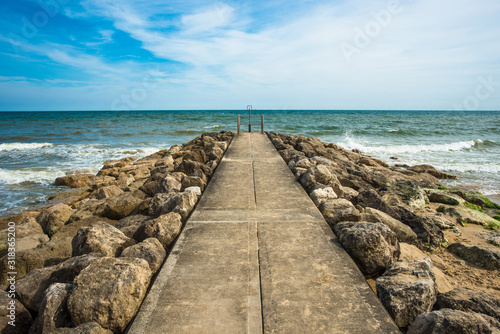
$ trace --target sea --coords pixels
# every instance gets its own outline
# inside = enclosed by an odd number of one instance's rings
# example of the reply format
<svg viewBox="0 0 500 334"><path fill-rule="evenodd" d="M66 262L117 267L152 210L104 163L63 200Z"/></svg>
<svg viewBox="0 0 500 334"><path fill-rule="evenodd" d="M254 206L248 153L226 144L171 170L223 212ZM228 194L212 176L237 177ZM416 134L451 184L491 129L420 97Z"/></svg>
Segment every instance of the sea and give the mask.
<svg viewBox="0 0 500 334"><path fill-rule="evenodd" d="M51 194L63 190L54 186L54 180L70 171L85 170L95 173L99 171L104 161L131 156L139 158L169 147L186 142L205 132L237 131L237 115L241 115L241 131L248 131L249 115L246 110L184 110L180 111L108 111L0 112L0 217L7 217L46 201ZM251 119L253 131L260 131L260 115L264 115L265 131L316 137L325 142L335 143L349 150L356 149L366 154L383 160L392 165L406 165L429 164L440 170L459 176L458 180L443 181L447 186L478 190L487 195L500 195L500 111L402 111L254 110Z"/></svg>

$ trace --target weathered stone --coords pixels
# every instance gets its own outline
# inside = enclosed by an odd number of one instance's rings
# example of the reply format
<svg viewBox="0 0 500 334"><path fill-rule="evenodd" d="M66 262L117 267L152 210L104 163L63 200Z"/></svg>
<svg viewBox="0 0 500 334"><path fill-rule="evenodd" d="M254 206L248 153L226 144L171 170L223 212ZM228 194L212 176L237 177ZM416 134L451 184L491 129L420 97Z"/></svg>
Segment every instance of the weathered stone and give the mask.
<svg viewBox="0 0 500 334"><path fill-rule="evenodd" d="M492 270L500 269L500 250L494 247L474 246L469 245L462 243L456 243L449 245L448 250L453 253L459 256L467 261L474 263L484 268Z"/></svg>
<svg viewBox="0 0 500 334"><path fill-rule="evenodd" d="M310 193L310 196L316 206L318 206L324 201L328 200L335 199L339 196L335 193L332 187L326 187L324 188L316 189Z"/></svg>
<svg viewBox="0 0 500 334"><path fill-rule="evenodd" d="M171 175L167 175L159 182L154 190L154 194L161 193L178 192L181 190L182 186L181 182Z"/></svg>
<svg viewBox="0 0 500 334"><path fill-rule="evenodd" d="M338 213L333 217L330 217L326 219L329 225L333 228L340 222L357 222L362 221L362 214L356 208L352 207L343 210Z"/></svg>
<svg viewBox="0 0 500 334"><path fill-rule="evenodd" d="M91 216L84 218L75 222L71 222L70 224L67 224L60 229L57 233L52 236L51 240L59 240L65 238L74 238L77 234L80 228L89 226L98 222L104 222L110 224L108 225L112 225L117 221L106 218L97 216Z"/></svg>
<svg viewBox="0 0 500 334"><path fill-rule="evenodd" d="M185 176L182 180L182 186L181 190L183 191L188 188L193 187L199 187L202 191L205 189L206 183L201 177L193 176Z"/></svg>
<svg viewBox="0 0 500 334"><path fill-rule="evenodd" d="M130 215L134 210L137 206L141 204L144 198L142 199L135 196L131 193L121 193L123 194L116 195L108 199L106 206L101 215L105 217L110 219L119 220Z"/></svg>
<svg viewBox="0 0 500 334"><path fill-rule="evenodd" d="M17 274L17 279L20 279L33 270L58 264L65 261L69 257L71 257L71 238L65 238L58 240L52 240L46 243L40 245L35 248L22 251L16 253L16 260L15 271ZM8 266L8 257L4 256L0 261L0 287L4 290L7 286L7 278L10 276L6 273L14 271Z"/></svg>
<svg viewBox="0 0 500 334"><path fill-rule="evenodd" d="M97 253L112 257L119 256L124 249L135 242L126 236L118 229L104 222L99 222L86 227L81 228L73 239L72 244L73 249L72 256L77 256L92 253Z"/></svg>
<svg viewBox="0 0 500 334"><path fill-rule="evenodd" d="M41 215L37 217L37 222L42 226L43 230L47 235L51 236L57 232L60 228L64 226L71 216L75 211L72 208L65 204L58 204L52 207L51 207L44 211Z"/></svg>
<svg viewBox="0 0 500 334"><path fill-rule="evenodd" d="M435 167L428 165L418 165L410 168L410 170L414 171L418 173L426 173L431 175L439 179L459 179L456 176L444 173L435 169Z"/></svg>
<svg viewBox="0 0 500 334"><path fill-rule="evenodd" d="M6 291L0 291L0 333L5 334L14 334L27 333L33 322L30 312L26 309L20 301L15 299L11 299ZM15 326L9 325L10 321L14 321ZM9 307L13 308L15 309L10 310Z"/></svg>
<svg viewBox="0 0 500 334"><path fill-rule="evenodd" d="M381 192L382 197L386 203L387 203L391 206L400 205L406 205L413 210L421 209L427 204L428 200L425 191L410 181L399 181L399 182L383 189Z"/></svg>
<svg viewBox="0 0 500 334"><path fill-rule="evenodd" d="M473 312L485 314L494 318L498 321L500 321L500 299L488 293L479 291L475 291L462 288L457 288L444 294L438 295L437 299L436 306L441 309L445 308L459 310L466 312Z"/></svg>
<svg viewBox="0 0 500 334"><path fill-rule="evenodd" d="M115 224L113 226L123 232L126 236L133 239L134 235L140 227L143 224L147 221L151 219L151 217L139 214L137 215L133 215L122 219Z"/></svg>
<svg viewBox="0 0 500 334"><path fill-rule="evenodd" d="M72 283L74 278L86 267L93 261L99 258L101 254L88 254L81 256L71 258L57 265L34 270L16 282L16 289L20 299L26 307L34 311L38 311L38 308L43 298L45 290L51 285L55 283Z"/></svg>
<svg viewBox="0 0 500 334"><path fill-rule="evenodd" d="M332 174L325 165L321 165L310 168L307 172L302 175L299 180L302 185L305 189L309 188L312 185L316 183L320 183L327 186L332 179Z"/></svg>
<svg viewBox="0 0 500 334"><path fill-rule="evenodd" d="M335 225L335 232L344 248L353 258L360 268L363 273L368 276L373 276L383 272L388 265L399 258L400 252L400 247L395 233L391 231L388 227L381 223L355 222L342 222Z"/></svg>
<svg viewBox="0 0 500 334"><path fill-rule="evenodd" d="M437 292L437 286L431 259L427 257L425 260L410 262L395 262L389 266L382 276L376 279L376 284L377 294L382 303L398 326L404 328L412 324L418 315L426 312L430 312L436 300Z"/></svg>
<svg viewBox="0 0 500 334"><path fill-rule="evenodd" d="M67 325L71 325L71 318L67 306L67 301L73 286L72 284L56 283L48 288L38 310L38 316L30 330L30 334L55 333L57 328L66 327Z"/></svg>
<svg viewBox="0 0 500 334"><path fill-rule="evenodd" d="M429 256L423 252L418 248L416 246L404 243L400 243L400 247L401 251L400 259L401 261L410 262L424 259ZM438 293L445 293L454 289L454 286L450 282L447 276L435 265L433 269L435 274L438 291Z"/></svg>
<svg viewBox="0 0 500 334"><path fill-rule="evenodd" d="M441 310L420 314L408 329L407 334L433 334L437 333L444 334L471 334L469 333L485 334L498 333L500 329L500 324L492 318L481 314L448 309L443 309Z"/></svg>
<svg viewBox="0 0 500 334"><path fill-rule="evenodd" d="M163 263L166 256L166 252L162 244L158 240L157 238L149 238L142 241L142 242L127 248L122 252L121 257L141 258L147 261L151 270L153 274L157 272Z"/></svg>
<svg viewBox="0 0 500 334"><path fill-rule="evenodd" d="M73 188L78 188L89 187L92 185L92 181L95 179L95 175L91 174L82 174L75 172L71 173L68 173L68 175L61 177L56 178L55 183L56 186L67 186Z"/></svg>
<svg viewBox="0 0 500 334"><path fill-rule="evenodd" d="M161 206L164 204L171 198L177 194L176 192L173 192L169 193L158 193L154 195L149 204L149 208L148 213L149 216L155 216L159 211Z"/></svg>
<svg viewBox="0 0 500 334"><path fill-rule="evenodd" d="M426 192L428 196L430 202L438 203L455 206L458 205L463 205L465 202L465 200L459 196L442 190L430 189L431 190L426 190Z"/></svg>
<svg viewBox="0 0 500 334"><path fill-rule="evenodd" d="M368 207L373 208L386 213L394 217L394 213L392 209L386 201L374 190L370 189L365 191L360 192L358 196L352 200L354 205L359 205L364 208Z"/></svg>
<svg viewBox="0 0 500 334"><path fill-rule="evenodd" d="M400 242L413 243L417 242L417 236L410 227L395 219L383 212L369 207L365 207L365 213L362 214L362 220L368 222L381 223L387 226L394 232L395 232Z"/></svg>
<svg viewBox="0 0 500 334"><path fill-rule="evenodd" d="M145 240L149 238L157 238L166 250L179 234L182 228L181 214L173 212L167 214L160 216L156 219L150 220L146 223L140 226L135 235L134 234L134 239L141 241Z"/></svg>
<svg viewBox="0 0 500 334"><path fill-rule="evenodd" d="M45 235L41 227L33 217L29 217L24 220L20 225L15 226L15 244L17 252L24 250L30 249L34 248L43 243L49 241L49 237ZM0 254L5 254L9 247L8 243L9 239L9 230L7 229L0 232ZM10 237L12 238L12 234Z"/></svg>
<svg viewBox="0 0 500 334"><path fill-rule="evenodd" d="M339 199L333 199L324 201L320 203L319 208L319 209L327 221L330 219L334 218L337 214L346 209L352 208L354 209L355 208L353 204L349 201L345 199Z"/></svg>
<svg viewBox="0 0 500 334"><path fill-rule="evenodd" d="M201 191L200 187L192 186L194 187L189 187L183 190L186 191L190 191L194 192L199 198L202 194L202 189Z"/></svg>
<svg viewBox="0 0 500 334"><path fill-rule="evenodd" d="M451 230L457 234L460 235L462 234L461 230L455 224L455 223L446 218L440 213L436 215L434 214L421 214L421 216L423 216L427 218L439 228L442 230Z"/></svg>
<svg viewBox="0 0 500 334"><path fill-rule="evenodd" d="M115 185L110 185L112 186L103 187L98 189L93 192L93 196L97 199L104 199L112 197L119 194L123 193L123 190L119 188L119 187Z"/></svg>
<svg viewBox="0 0 500 334"><path fill-rule="evenodd" d="M484 226L488 226L490 224L497 225L498 221L491 217L481 212L466 207L460 206L451 206L441 205L437 211L441 212L450 216L457 218L457 222L463 226L465 226L468 224L475 224Z"/></svg>
<svg viewBox="0 0 500 334"><path fill-rule="evenodd" d="M174 212L179 213L183 219L186 219L192 211L198 200L196 193L192 191L185 191L175 195L170 198L160 206L156 212L156 217L167 213Z"/></svg>
<svg viewBox="0 0 500 334"><path fill-rule="evenodd" d="M68 300L68 308L74 322L77 326L92 321L96 322L101 326L115 332L123 332L126 326L135 315L147 291L152 273L147 262L142 259L118 258L102 258L95 261L81 272L75 279L73 291Z"/></svg>

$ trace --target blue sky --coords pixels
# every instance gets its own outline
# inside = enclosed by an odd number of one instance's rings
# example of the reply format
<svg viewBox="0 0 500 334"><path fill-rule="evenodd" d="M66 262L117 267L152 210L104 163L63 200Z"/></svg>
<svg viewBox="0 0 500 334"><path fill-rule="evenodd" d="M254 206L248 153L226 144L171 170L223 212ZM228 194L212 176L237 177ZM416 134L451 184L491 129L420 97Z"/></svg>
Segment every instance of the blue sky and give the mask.
<svg viewBox="0 0 500 334"><path fill-rule="evenodd" d="M243 109L248 103L259 109L434 109L500 110L500 2L496 0L369 0L333 1L293 0L243 1L73 0L5 0L0 2L0 110L124 110L147 109Z"/></svg>

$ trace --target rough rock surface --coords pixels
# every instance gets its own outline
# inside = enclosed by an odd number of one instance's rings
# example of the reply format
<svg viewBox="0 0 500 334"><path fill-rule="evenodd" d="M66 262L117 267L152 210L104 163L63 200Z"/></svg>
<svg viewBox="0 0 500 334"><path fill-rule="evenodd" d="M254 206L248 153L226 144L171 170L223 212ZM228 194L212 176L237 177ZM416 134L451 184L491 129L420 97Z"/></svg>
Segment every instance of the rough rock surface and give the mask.
<svg viewBox="0 0 500 334"><path fill-rule="evenodd" d="M494 247L469 246L463 243L454 243L448 247L448 250L468 261L476 264L487 269L496 270L500 269L500 250Z"/></svg>
<svg viewBox="0 0 500 334"><path fill-rule="evenodd" d="M364 274L368 276L373 276L384 271L388 265L399 258L400 252L400 248L396 234L383 224L378 223L358 222L343 222L335 225L335 232L343 246L356 262Z"/></svg>
<svg viewBox="0 0 500 334"><path fill-rule="evenodd" d="M9 298L9 294L5 291L0 291L0 333L5 334L12 334L27 333L33 322L33 320L30 313L19 300ZM11 320L15 320L15 326L8 325ZM12 306L11 301L15 304ZM10 306L13 310L9 309ZM13 312L13 316L11 316Z"/></svg>
<svg viewBox="0 0 500 334"><path fill-rule="evenodd" d="M127 248L122 252L121 257L136 258L141 258L147 261L151 270L153 274L157 272L163 263L166 256L166 252L162 244L158 240L157 238L148 238L138 244L131 246Z"/></svg>
<svg viewBox="0 0 500 334"><path fill-rule="evenodd" d="M488 226L490 224L498 224L498 221L491 217L481 212L466 207L450 206L443 205L438 208L438 211L457 218L458 223L464 226L468 224L475 224L484 226Z"/></svg>
<svg viewBox="0 0 500 334"><path fill-rule="evenodd" d="M500 299L490 294L479 291L474 291L462 288L457 288L444 294L439 294L437 299L436 306L441 309L446 308L460 310L466 312L473 312L485 314L494 318L498 321L500 321Z"/></svg>
<svg viewBox="0 0 500 334"><path fill-rule="evenodd" d="M131 214L138 205L142 203L143 199L137 197L133 194L125 192L121 194L114 196L108 199L106 206L101 215L105 217L110 219L119 220L126 217Z"/></svg>
<svg viewBox="0 0 500 334"><path fill-rule="evenodd" d="M413 324L408 329L407 334L432 334L436 333L445 334L472 334L470 333L485 334L496 333L500 332L500 324L495 320L487 316L476 313L459 311L459 310L444 309L422 314L418 316Z"/></svg>
<svg viewBox="0 0 500 334"><path fill-rule="evenodd" d="M48 210L43 211L41 215L37 217L37 222L41 225L43 230L47 235L51 236L57 232L69 219L74 212L72 208L65 204L61 203L47 209Z"/></svg>
<svg viewBox="0 0 500 334"><path fill-rule="evenodd" d="M16 251L19 252L20 251L34 248L41 244L50 240L48 236L44 233L39 223L32 217L28 217L22 221L22 223L16 226L15 234L16 240ZM9 246L8 245L9 232L7 228L6 230L0 231L0 254L7 252Z"/></svg>
<svg viewBox="0 0 500 334"><path fill-rule="evenodd" d="M55 333L57 328L65 327L71 324L71 318L67 306L67 301L70 293L72 292L73 284L55 283L48 288L38 310L38 316L35 320L30 330L30 334Z"/></svg>
<svg viewBox="0 0 500 334"><path fill-rule="evenodd" d="M85 255L71 258L60 264L32 271L22 278L17 281L16 289L20 299L26 307L34 311L38 311L39 306L44 296L45 290L54 283L72 283L74 278L93 261L101 257L99 254L87 254Z"/></svg>
<svg viewBox="0 0 500 334"><path fill-rule="evenodd" d="M107 329L102 328L98 323L94 322L88 322L79 326L75 328L62 328L57 331L56 334L113 334L113 332Z"/></svg>
<svg viewBox="0 0 500 334"><path fill-rule="evenodd" d="M424 260L411 262L396 262L389 266L384 274L380 277L376 279L377 294L382 303L399 327L405 328L412 324L416 317L423 313L431 311L437 296L437 287L431 259L428 258Z"/></svg>
<svg viewBox="0 0 500 334"><path fill-rule="evenodd" d="M77 326L92 321L96 322L101 326L114 332L123 332L128 323L135 315L147 291L152 273L147 262L142 259L118 258L102 258L95 261L86 268L75 278L73 291L68 300L68 307L72 318Z"/></svg>
<svg viewBox="0 0 500 334"><path fill-rule="evenodd" d="M156 213L157 216L163 215L168 213L173 212L179 213L182 217L182 219L186 219L194 208L197 202L198 198L194 191L185 191L175 195L169 199L159 207Z"/></svg>
<svg viewBox="0 0 500 334"><path fill-rule="evenodd" d="M385 225L395 232L400 242L412 243L416 243L417 239L417 236L410 227L395 219L383 212L372 208L367 207L362 217L362 221L381 223Z"/></svg>
<svg viewBox="0 0 500 334"><path fill-rule="evenodd" d="M149 221L139 227L139 228L134 236L134 239L141 241L145 240L149 238L156 238L166 250L170 245L173 242L180 232L182 227L181 215L175 212L171 212Z"/></svg>
<svg viewBox="0 0 500 334"><path fill-rule="evenodd" d="M338 197L336 193L334 191L332 187L324 187L326 188L321 188L313 190L310 194L311 199L312 199L316 206L318 206L324 201L332 199L336 199Z"/></svg>
<svg viewBox="0 0 500 334"><path fill-rule="evenodd" d="M73 249L72 256L77 256L92 253L99 253L108 256L114 257L119 256L124 249L134 243L131 239L124 235L123 232L108 224L103 222L99 222L86 227L81 228L73 239L72 244Z"/></svg>

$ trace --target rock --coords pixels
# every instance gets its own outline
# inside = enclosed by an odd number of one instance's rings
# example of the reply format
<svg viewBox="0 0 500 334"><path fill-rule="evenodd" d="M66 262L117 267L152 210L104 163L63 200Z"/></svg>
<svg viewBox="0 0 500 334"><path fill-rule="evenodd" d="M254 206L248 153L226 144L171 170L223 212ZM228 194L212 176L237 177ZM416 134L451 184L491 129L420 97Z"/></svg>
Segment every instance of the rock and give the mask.
<svg viewBox="0 0 500 334"><path fill-rule="evenodd" d="M321 165L310 168L300 177L300 182L305 189L308 189L312 184L320 183L324 185L328 185L330 181L331 181L333 177L331 173L325 165Z"/></svg>
<svg viewBox="0 0 500 334"><path fill-rule="evenodd" d="M404 243L400 243L400 247L401 251L400 260L402 261L409 262L426 259L427 255L419 249L416 246ZM435 274L438 289L438 293L445 293L449 291L453 290L454 286L450 282L448 278L436 265L433 269Z"/></svg>
<svg viewBox="0 0 500 334"><path fill-rule="evenodd" d="M436 300L437 292L437 286L432 264L430 257L420 261L408 262L399 261L394 263L389 266L382 276L376 279L376 283L377 295L386 309L399 327L405 328L412 324L417 316L426 312L430 312Z"/></svg>
<svg viewBox="0 0 500 334"><path fill-rule="evenodd" d="M400 254L400 247L395 233L391 231L388 227L381 223L355 222L343 222L335 225L335 233L346 250L353 258L360 268L363 273L368 276L373 276L383 272L388 265L399 258Z"/></svg>
<svg viewBox="0 0 500 334"><path fill-rule="evenodd" d="M500 321L500 299L488 293L479 291L475 291L462 288L457 288L444 294L438 295L436 306L440 309L445 309L443 308L459 310L466 312L472 312L485 314L494 318L498 321Z"/></svg>
<svg viewBox="0 0 500 334"><path fill-rule="evenodd" d="M72 283L74 278L93 261L101 257L99 254L87 254L85 255L71 258L57 265L34 270L32 271L22 278L18 280L16 286L19 297L25 306L34 311L38 311L38 308L43 299L45 290L51 285L55 283Z"/></svg>
<svg viewBox="0 0 500 334"><path fill-rule="evenodd" d="M73 288L73 284L55 283L48 288L45 292L45 295L39 308L38 315L30 331L30 334L52 333L56 331L56 328L66 327L67 325L71 325L71 319L68 311L67 304L68 297Z"/></svg>
<svg viewBox="0 0 500 334"><path fill-rule="evenodd" d="M457 218L457 222L463 226L465 226L468 224L475 224L484 226L493 225L497 225L498 221L491 217L481 212L466 207L458 206L451 206L441 205L437 211L441 212L447 215Z"/></svg>
<svg viewBox="0 0 500 334"><path fill-rule="evenodd" d="M211 175L212 171L208 166L200 162L189 160L183 160L175 170L177 172L182 172L188 175L198 170L201 170L206 176Z"/></svg>
<svg viewBox="0 0 500 334"><path fill-rule="evenodd" d="M473 246L468 245L463 243L456 243L449 245L448 250L466 260L466 261L474 263L486 269L494 270L496 269L500 269L500 250L493 247Z"/></svg>
<svg viewBox="0 0 500 334"><path fill-rule="evenodd" d="M105 256L114 257L119 256L124 249L135 242L126 236L118 229L104 222L99 222L86 227L81 228L73 239L72 244L73 249L72 256L77 256L92 253L97 253L102 254Z"/></svg>
<svg viewBox="0 0 500 334"><path fill-rule="evenodd" d="M65 204L58 204L52 207L51 207L44 211L41 215L37 217L37 222L41 225L43 230L47 235L51 236L57 232L60 228L64 226L71 216L75 211L72 208Z"/></svg>
<svg viewBox="0 0 500 334"><path fill-rule="evenodd" d="M206 183L201 177L193 176L185 176L182 180L182 186L181 190L183 191L188 188L193 187L199 187L202 191L205 189Z"/></svg>
<svg viewBox="0 0 500 334"><path fill-rule="evenodd" d="M97 199L104 199L112 197L119 194L123 193L123 190L119 188L119 187L115 185L114 185L109 186L100 188L95 191L94 190L93 196Z"/></svg>
<svg viewBox="0 0 500 334"><path fill-rule="evenodd" d="M383 212L369 207L365 207L365 213L362 214L362 220L364 221L376 223L381 223L385 225L395 232L400 242L404 242L412 244L417 242L417 236L410 227L395 219Z"/></svg>
<svg viewBox="0 0 500 334"><path fill-rule="evenodd" d="M143 200L135 196L131 193L121 193L123 194L116 195L108 199L106 206L101 214L104 217L115 220L119 220L128 216L132 213L137 206L141 204Z"/></svg>
<svg viewBox="0 0 500 334"><path fill-rule="evenodd" d="M16 251L19 252L20 251L34 248L43 243L49 241L49 237L45 235L41 227L33 217L29 217L24 220L21 224L15 227L16 244ZM0 232L0 254L6 254L9 247L8 243L9 235L9 231L10 230L6 229Z"/></svg>
<svg viewBox="0 0 500 334"><path fill-rule="evenodd" d="M5 334L12 334L27 333L33 322L33 320L30 313L23 305L19 300L9 298L9 294L5 291L0 291L0 333ZM9 325L9 322L13 321L15 319L15 326ZM13 308L11 311L9 307Z"/></svg>
<svg viewBox="0 0 500 334"><path fill-rule="evenodd" d="M176 192L172 192L170 193L158 193L154 195L149 204L149 208L148 213L149 216L155 216L159 211L160 213L160 207L164 204L171 198L177 194Z"/></svg>
<svg viewBox="0 0 500 334"><path fill-rule="evenodd" d="M143 241L149 238L157 238L166 250L179 234L182 228L182 224L181 215L175 212L171 212L152 220L150 220L139 228L133 238L140 241Z"/></svg>
<svg viewBox="0 0 500 334"><path fill-rule="evenodd" d="M428 203L428 199L424 190L423 190L411 181L399 181L397 183L385 188L381 191L382 198L391 206L404 204L408 206L412 209L422 209Z"/></svg>
<svg viewBox="0 0 500 334"><path fill-rule="evenodd" d="M460 229L456 226L454 222L451 221L443 216L440 216L440 214L436 215L423 214L422 216L423 216L429 219L434 224L439 228L442 230L451 230L455 233L459 235L463 234L462 233Z"/></svg>
<svg viewBox="0 0 500 334"><path fill-rule="evenodd" d="M426 192L430 202L438 203L455 206L458 205L463 205L465 202L465 200L459 196L454 194L452 194L446 191L434 189L427 189Z"/></svg>
<svg viewBox="0 0 500 334"><path fill-rule="evenodd" d="M107 218L96 216L90 216L66 225L60 229L57 233L52 236L51 240L59 240L65 238L69 238L73 239L77 234L80 228L89 226L98 222L103 222L111 225L115 224L116 221Z"/></svg>
<svg viewBox="0 0 500 334"><path fill-rule="evenodd" d="M360 192L358 196L351 201L355 205L359 205L364 208L368 207L373 208L386 213L394 217L395 215L392 209L386 201L374 190L370 189L365 191Z"/></svg>
<svg viewBox="0 0 500 334"><path fill-rule="evenodd" d="M182 219L186 219L192 211L198 200L196 193L192 191L184 191L184 192L174 195L159 207L156 213L156 217L167 213L174 212L179 213L182 217Z"/></svg>
<svg viewBox="0 0 500 334"><path fill-rule="evenodd" d="M296 162L294 162L294 166L297 168L303 168L307 170L316 166L318 164L311 159L307 158L303 158Z"/></svg>
<svg viewBox="0 0 500 334"><path fill-rule="evenodd" d="M114 332L123 332L130 320L134 317L140 306L148 288L152 274L147 262L142 259L118 258L106 258L96 260L86 268L75 278L73 291L68 300L68 309L74 322L77 326L92 321L96 322L101 326Z"/></svg>
<svg viewBox="0 0 500 334"><path fill-rule="evenodd" d="M20 279L33 270L58 264L65 261L67 258L71 256L71 237L58 240L52 240L35 248L18 252L16 254L16 261L15 272L17 272L17 279ZM7 272L11 272L11 271L8 265L8 259L5 255L0 262L0 286L3 290L7 287L7 283L6 279L8 278Z"/></svg>
<svg viewBox="0 0 500 334"><path fill-rule="evenodd" d="M414 171L418 173L426 173L431 175L439 179L458 179L458 177L438 171L433 166L427 165L418 165L410 168L410 170Z"/></svg>
<svg viewBox="0 0 500 334"><path fill-rule="evenodd" d="M474 333L481 334L498 333L500 328L500 324L493 319L481 314L448 309L444 309L435 311L419 315L413 323L408 329L407 334L432 334L436 333L449 334L465 334Z"/></svg>
<svg viewBox="0 0 500 334"><path fill-rule="evenodd" d="M342 186L343 185L339 185L339 189L338 191L335 187L334 189L336 193L340 196L341 195L337 192L341 191L343 195L341 196L344 197L346 199L351 201L359 195L359 192L351 188Z"/></svg>
<svg viewBox="0 0 500 334"><path fill-rule="evenodd" d="M79 327L73 328L62 328L58 330L57 334L113 334L113 332L107 329L102 328L100 325L95 322L90 322L77 326Z"/></svg>
<svg viewBox="0 0 500 334"><path fill-rule="evenodd" d="M190 191L194 192L199 198L202 194L202 190L198 187L194 186L195 187L189 187L183 190L186 191Z"/></svg>
<svg viewBox="0 0 500 334"><path fill-rule="evenodd" d="M127 248L122 252L121 257L137 258L141 258L147 261L151 270L153 274L157 272L163 263L166 256L166 252L162 244L158 240L157 238L148 238L138 244L131 246Z"/></svg>
<svg viewBox="0 0 500 334"><path fill-rule="evenodd" d="M126 236L133 239L135 234L140 227L142 225L147 221L151 219L151 217L139 214L140 215L133 215L122 219L113 226L123 232Z"/></svg>
<svg viewBox="0 0 500 334"><path fill-rule="evenodd" d="M358 222L362 221L362 214L356 208L352 207L343 210L336 214L333 218L331 217L330 216L327 220L328 224L333 228L340 222Z"/></svg>
<svg viewBox="0 0 500 334"><path fill-rule="evenodd" d="M65 176L56 178L55 183L56 186L67 186L73 188L78 188L89 187L92 185L92 181L95 179L95 175L91 174L81 174L73 172Z"/></svg>
<svg viewBox="0 0 500 334"><path fill-rule="evenodd" d="M316 206L319 206L323 201L337 198L337 194L334 191L332 187L326 187L324 188L316 189L310 193L310 196Z"/></svg>
<svg viewBox="0 0 500 334"><path fill-rule="evenodd" d="M329 199L331 200L326 200L320 203L319 208L319 209L327 221L331 218L335 217L337 214L346 209L353 208L355 208L353 204L349 201L345 199Z"/></svg>
<svg viewBox="0 0 500 334"><path fill-rule="evenodd" d="M161 193L178 192L180 191L182 187L182 183L173 176L171 175L167 175L159 182L154 190L154 194Z"/></svg>

